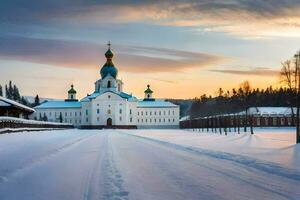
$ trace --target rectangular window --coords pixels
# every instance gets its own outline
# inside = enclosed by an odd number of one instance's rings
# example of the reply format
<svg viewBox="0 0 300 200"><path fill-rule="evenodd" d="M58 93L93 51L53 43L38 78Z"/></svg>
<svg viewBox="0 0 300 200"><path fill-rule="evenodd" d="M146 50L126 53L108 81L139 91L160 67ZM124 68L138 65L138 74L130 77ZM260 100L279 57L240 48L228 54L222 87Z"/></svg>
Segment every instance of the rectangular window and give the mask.
<svg viewBox="0 0 300 200"><path fill-rule="evenodd" d="M130 122L132 122L132 118L130 118Z"/></svg>
<svg viewBox="0 0 300 200"><path fill-rule="evenodd" d="M97 108L97 114L101 113L100 112L99 108L98 110Z"/></svg>
<svg viewBox="0 0 300 200"><path fill-rule="evenodd" d="M130 108L130 114L132 114L132 110Z"/></svg>
<svg viewBox="0 0 300 200"><path fill-rule="evenodd" d="M86 115L88 115L88 110L86 110Z"/></svg>

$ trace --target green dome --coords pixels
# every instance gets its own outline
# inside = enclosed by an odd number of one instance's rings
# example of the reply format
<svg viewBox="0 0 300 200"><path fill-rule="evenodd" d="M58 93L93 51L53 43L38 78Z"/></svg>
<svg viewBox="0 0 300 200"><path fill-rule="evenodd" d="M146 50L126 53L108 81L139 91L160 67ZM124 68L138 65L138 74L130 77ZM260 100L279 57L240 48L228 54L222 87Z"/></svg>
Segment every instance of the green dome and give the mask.
<svg viewBox="0 0 300 200"><path fill-rule="evenodd" d="M70 94L76 94L76 90L74 89L74 85L72 83L71 88L68 92Z"/></svg>
<svg viewBox="0 0 300 200"><path fill-rule="evenodd" d="M108 75L110 75L115 78L117 77L118 71L116 67L114 65L112 61L113 56L114 56L113 52L109 48L105 54L105 56L107 60L106 62L101 69L100 72L102 79L106 77Z"/></svg>
<svg viewBox="0 0 300 200"><path fill-rule="evenodd" d="M109 48L105 54L105 57L111 59L112 59L114 55L112 51L111 51Z"/></svg>
<svg viewBox="0 0 300 200"><path fill-rule="evenodd" d="M148 93L152 93L154 92L150 89L150 85L147 85L147 89L143 92Z"/></svg>

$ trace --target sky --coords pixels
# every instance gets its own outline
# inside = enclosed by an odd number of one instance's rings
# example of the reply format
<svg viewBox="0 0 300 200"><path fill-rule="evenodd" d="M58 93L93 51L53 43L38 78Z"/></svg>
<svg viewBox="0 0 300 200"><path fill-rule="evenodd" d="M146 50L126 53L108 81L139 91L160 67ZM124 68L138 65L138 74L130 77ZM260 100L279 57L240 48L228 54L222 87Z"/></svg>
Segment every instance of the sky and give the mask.
<svg viewBox="0 0 300 200"><path fill-rule="evenodd" d="M264 88L271 85L276 88L280 85L279 74L281 63L290 58L300 49L300 0L208 0L188 1L176 0L142 1L138 0L112 0L108 1L90 0L2 0L0 4L0 84L4 86L10 79L18 85L23 95L33 96L37 94L42 97L53 98L66 98L70 85L74 83L79 99L93 92L95 81L101 77L99 72L105 61L104 53L107 49L107 42L111 42L111 47L115 55L113 61L119 72L117 77L123 80L125 91L142 99L147 84L151 85L155 98L189 98L198 97L205 93L209 95L215 95L220 87L226 90L236 87L245 80L250 81L252 87Z"/></svg>

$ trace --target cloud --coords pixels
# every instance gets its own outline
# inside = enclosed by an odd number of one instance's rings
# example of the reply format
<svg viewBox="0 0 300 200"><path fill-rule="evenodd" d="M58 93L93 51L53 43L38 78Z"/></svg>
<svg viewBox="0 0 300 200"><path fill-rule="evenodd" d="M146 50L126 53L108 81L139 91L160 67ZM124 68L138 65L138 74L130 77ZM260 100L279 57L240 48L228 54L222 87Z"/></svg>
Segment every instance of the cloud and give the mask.
<svg viewBox="0 0 300 200"><path fill-rule="evenodd" d="M68 68L89 69L98 69L104 64L105 60L104 53L107 49L106 45L70 40L64 40L44 39L9 36L0 36L0 59L24 61ZM172 50L168 49L146 47L117 45L112 48L116 50L114 61L115 65L121 70L126 72L139 73L175 72L183 72L190 69L203 67L211 65L218 64L225 62L227 58L220 56L202 53Z"/></svg>
<svg viewBox="0 0 300 200"><path fill-rule="evenodd" d="M280 72L281 71L276 70L272 70L268 68L264 67L260 68L255 68L248 70L229 70L231 69L225 70L210 70L208 71L214 72L230 74L239 75L246 75L263 76L279 76Z"/></svg>
<svg viewBox="0 0 300 200"><path fill-rule="evenodd" d="M220 0L205 0L199 1L189 0L185 1L173 0L149 1L140 1L134 0L116 1L96 0L92 1L78 0L74 1L70 0L30 0L26 1L18 0L4 0L0 5L0 23L23 24L42 24L52 25L68 23L74 26L86 24L91 24L96 25L100 23L116 23L140 22L171 26L185 26L194 27L194 31L207 31L222 32L245 38L261 38L278 36L283 37L299 37L300 33L300 4L299 0L270 1L262 0L232 0L228 1Z"/></svg>
<svg viewBox="0 0 300 200"><path fill-rule="evenodd" d="M0 22L4 24L8 23L13 24L44 24L51 25L68 23L74 26L85 24L91 24L96 25L100 23L105 23L140 22L171 26L185 26L194 27L194 31L207 31L222 32L246 38L255 38L280 36L289 37L299 37L300 33L300 4L299 0L270 1L262 0L232 0L228 1L220 0L205 0L199 1L189 0L185 1L173 0L149 1L140 1L134 0L116 1L96 0L92 1L78 0L74 1L70 0L30 0L26 1L20 0L4 0L0 5Z"/></svg>

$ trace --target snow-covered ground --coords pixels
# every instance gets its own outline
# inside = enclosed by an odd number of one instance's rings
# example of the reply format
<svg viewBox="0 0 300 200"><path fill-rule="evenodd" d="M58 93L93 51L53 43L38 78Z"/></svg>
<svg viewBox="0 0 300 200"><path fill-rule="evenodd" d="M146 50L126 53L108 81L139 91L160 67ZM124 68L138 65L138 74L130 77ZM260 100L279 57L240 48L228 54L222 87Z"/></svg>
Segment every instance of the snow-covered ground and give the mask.
<svg viewBox="0 0 300 200"><path fill-rule="evenodd" d="M17 133L0 135L0 199L23 199L27 200L48 199L68 200L83 199L155 200L198 199L300 199L300 145L294 145L294 129L257 129L255 135L230 133L226 136L212 133L206 133L178 130L74 130L67 130Z"/></svg>

